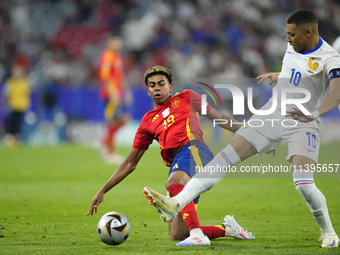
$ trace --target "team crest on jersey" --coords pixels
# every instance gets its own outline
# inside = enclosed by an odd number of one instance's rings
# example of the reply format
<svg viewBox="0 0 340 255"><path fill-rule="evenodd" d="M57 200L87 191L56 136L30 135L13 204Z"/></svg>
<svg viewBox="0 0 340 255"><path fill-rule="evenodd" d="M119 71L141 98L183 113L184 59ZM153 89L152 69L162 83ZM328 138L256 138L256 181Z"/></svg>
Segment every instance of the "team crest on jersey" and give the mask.
<svg viewBox="0 0 340 255"><path fill-rule="evenodd" d="M310 58L308 61L308 65L310 69L306 71L309 72L307 73L314 74L314 71L318 69L319 65L319 63L315 61L313 64L314 58Z"/></svg>
<svg viewBox="0 0 340 255"><path fill-rule="evenodd" d="M169 114L170 112L170 108L169 107L163 111L162 114L163 118L166 118Z"/></svg>
<svg viewBox="0 0 340 255"><path fill-rule="evenodd" d="M171 106L174 108L177 108L179 106L180 102L180 98L178 97L174 98L171 102Z"/></svg>

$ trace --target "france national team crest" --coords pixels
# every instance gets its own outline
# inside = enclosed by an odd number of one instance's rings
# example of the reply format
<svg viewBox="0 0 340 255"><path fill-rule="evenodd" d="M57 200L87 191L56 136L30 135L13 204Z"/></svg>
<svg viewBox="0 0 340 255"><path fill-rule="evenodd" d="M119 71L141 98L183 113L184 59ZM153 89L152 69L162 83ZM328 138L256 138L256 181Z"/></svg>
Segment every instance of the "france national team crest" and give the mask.
<svg viewBox="0 0 340 255"><path fill-rule="evenodd" d="M174 108L177 108L179 106L180 102L180 98L178 97L174 98L171 102L171 106Z"/></svg>
<svg viewBox="0 0 340 255"><path fill-rule="evenodd" d="M162 114L163 118L166 118L169 114L170 112L170 108L169 107L163 111Z"/></svg>
<svg viewBox="0 0 340 255"><path fill-rule="evenodd" d="M318 68L319 67L319 63L313 60L315 59L311 57L308 62L308 67L311 69L307 70L308 73L313 74L314 74L314 70L315 72Z"/></svg>

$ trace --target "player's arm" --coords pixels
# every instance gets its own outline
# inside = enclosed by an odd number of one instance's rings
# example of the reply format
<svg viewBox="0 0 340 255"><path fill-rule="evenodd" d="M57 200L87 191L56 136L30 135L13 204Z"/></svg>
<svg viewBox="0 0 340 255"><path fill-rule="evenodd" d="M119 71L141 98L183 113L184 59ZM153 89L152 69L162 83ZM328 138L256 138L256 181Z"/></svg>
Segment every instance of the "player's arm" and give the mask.
<svg viewBox="0 0 340 255"><path fill-rule="evenodd" d="M340 101L340 76L339 78L335 78L330 81L330 85L329 83L331 93L327 96L327 99L323 101L323 103L317 110L321 116L327 113L332 110L339 105Z"/></svg>
<svg viewBox="0 0 340 255"><path fill-rule="evenodd" d="M217 124L221 127L235 133L242 125L243 124L239 124L238 121L227 115L220 112L213 108L212 108L206 116L206 117L212 121L219 119L220 120L224 120L227 122L224 124Z"/></svg>
<svg viewBox="0 0 340 255"><path fill-rule="evenodd" d="M135 169L139 161L145 152L147 150L143 149L138 149L132 148L129 153L125 160L121 163L110 179L107 182L98 192L92 200L91 203L90 207L87 213L87 217L89 215L93 215L93 211L97 212L97 208L104 198L104 194L114 187L115 186L120 182Z"/></svg>
<svg viewBox="0 0 340 255"><path fill-rule="evenodd" d="M272 85L276 83L277 83L278 77L281 74L278 72L273 72L275 73L270 73L261 75L256 78L261 80L258 81L258 84L265 80L266 79L270 78L269 84Z"/></svg>
<svg viewBox="0 0 340 255"><path fill-rule="evenodd" d="M307 115L303 114L300 110L296 108L295 107L293 111L287 111L287 115L285 116L290 116L294 119L298 120L302 122L309 122L329 112L339 105L340 101L340 76L339 78L335 78L331 80L329 85L330 87L331 93L328 95L326 100L323 100L323 102L316 111L313 112L312 115Z"/></svg>

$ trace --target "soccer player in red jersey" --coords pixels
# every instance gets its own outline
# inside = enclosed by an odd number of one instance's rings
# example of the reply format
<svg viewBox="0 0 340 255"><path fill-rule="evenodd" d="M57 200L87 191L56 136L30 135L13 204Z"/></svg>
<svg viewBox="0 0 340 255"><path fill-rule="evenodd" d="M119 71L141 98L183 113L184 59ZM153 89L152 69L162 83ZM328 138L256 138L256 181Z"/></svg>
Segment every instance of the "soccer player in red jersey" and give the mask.
<svg viewBox="0 0 340 255"><path fill-rule="evenodd" d="M121 126L125 124L128 119L122 109L122 102L124 94L124 83L123 62L121 54L119 53L122 43L121 37L117 35L113 35L109 37L106 48L99 57L98 66L100 84L99 89L99 94L100 98L105 104L104 116L107 123L107 130L105 135L102 140L99 148L102 156L109 163L119 163L124 159L114 152L114 135Z"/></svg>
<svg viewBox="0 0 340 255"><path fill-rule="evenodd" d="M137 131L132 148L127 157L119 166L107 183L103 186L92 200L87 215L92 215L93 211L97 212L97 208L104 198L104 194L114 187L136 168L139 161L154 139L158 141L161 149L161 155L165 164L170 167L168 179L165 185L171 197L179 193L190 179L195 173L196 166L202 167L206 164L214 157L208 147L204 142L197 114L201 109L201 96L191 90L186 90L173 96L171 93L173 89L172 78L172 72L168 68L160 66L151 67L145 74L144 81L147 86L148 93L154 101L156 108L146 113L143 118ZM222 224L211 226L201 226L198 219L195 205L198 201L198 197L182 209L181 215L176 217L169 225L170 240L184 240L176 244L179 246L198 245L210 245L210 239L227 236L233 237L239 239L255 239L250 233L242 228L232 216L227 215ZM212 120L215 119L224 119L228 120L228 124L221 124L220 126L233 132L237 131L241 124L235 124L236 120L216 110L207 104L207 117Z"/></svg>

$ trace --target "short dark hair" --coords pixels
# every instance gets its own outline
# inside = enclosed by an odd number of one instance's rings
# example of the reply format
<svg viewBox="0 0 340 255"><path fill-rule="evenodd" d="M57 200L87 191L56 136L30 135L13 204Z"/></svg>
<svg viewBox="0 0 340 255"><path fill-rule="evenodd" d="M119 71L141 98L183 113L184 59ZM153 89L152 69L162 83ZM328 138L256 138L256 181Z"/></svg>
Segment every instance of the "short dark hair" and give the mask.
<svg viewBox="0 0 340 255"><path fill-rule="evenodd" d="M296 26L297 26L308 23L313 23L317 24L318 22L317 18L315 16L312 11L306 10L301 10L297 11L290 16L287 21L287 24L296 24Z"/></svg>
<svg viewBox="0 0 340 255"><path fill-rule="evenodd" d="M161 65L157 65L153 67L152 67L145 72L144 77L144 81L147 87L148 86L147 81L147 80L150 76L158 74L162 74L165 75L171 85L172 81L172 77L173 79L172 72L172 71L166 67L160 66Z"/></svg>

